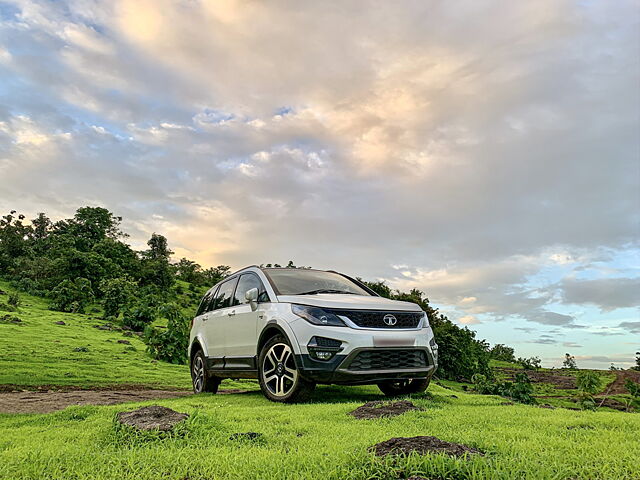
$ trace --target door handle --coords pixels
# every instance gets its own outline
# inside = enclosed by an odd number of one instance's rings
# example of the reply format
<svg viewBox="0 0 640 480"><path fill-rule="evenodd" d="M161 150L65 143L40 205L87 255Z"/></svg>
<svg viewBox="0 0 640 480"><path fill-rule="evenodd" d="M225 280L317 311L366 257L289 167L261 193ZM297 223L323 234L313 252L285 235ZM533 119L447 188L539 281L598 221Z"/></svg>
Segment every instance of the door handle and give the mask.
<svg viewBox="0 0 640 480"><path fill-rule="evenodd" d="M230 312L228 312L228 316L234 316L236 313L236 311L234 310Z"/></svg>

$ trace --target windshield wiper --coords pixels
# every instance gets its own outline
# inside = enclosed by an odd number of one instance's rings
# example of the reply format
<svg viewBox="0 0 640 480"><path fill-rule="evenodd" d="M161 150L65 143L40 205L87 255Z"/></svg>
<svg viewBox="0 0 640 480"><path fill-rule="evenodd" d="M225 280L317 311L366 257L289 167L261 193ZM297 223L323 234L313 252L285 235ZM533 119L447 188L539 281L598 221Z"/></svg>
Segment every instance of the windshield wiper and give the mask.
<svg viewBox="0 0 640 480"><path fill-rule="evenodd" d="M303 292L295 294L296 295L309 295L325 293L342 294L355 294L352 292L347 291L332 289L316 289L318 290L313 290L305 292Z"/></svg>

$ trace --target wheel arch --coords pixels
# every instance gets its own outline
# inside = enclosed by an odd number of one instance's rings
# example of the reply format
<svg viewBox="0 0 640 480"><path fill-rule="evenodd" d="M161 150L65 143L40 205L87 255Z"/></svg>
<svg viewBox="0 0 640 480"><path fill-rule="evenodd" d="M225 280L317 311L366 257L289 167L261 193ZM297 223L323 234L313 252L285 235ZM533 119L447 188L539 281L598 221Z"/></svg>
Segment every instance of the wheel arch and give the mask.
<svg viewBox="0 0 640 480"><path fill-rule="evenodd" d="M257 348L256 355L260 356L260 351L269 339L277 335L283 335L289 342L294 352L294 354L299 352L299 347L295 340L295 336L292 331L286 331L291 329L285 327L274 320L267 324L260 334L257 344Z"/></svg>

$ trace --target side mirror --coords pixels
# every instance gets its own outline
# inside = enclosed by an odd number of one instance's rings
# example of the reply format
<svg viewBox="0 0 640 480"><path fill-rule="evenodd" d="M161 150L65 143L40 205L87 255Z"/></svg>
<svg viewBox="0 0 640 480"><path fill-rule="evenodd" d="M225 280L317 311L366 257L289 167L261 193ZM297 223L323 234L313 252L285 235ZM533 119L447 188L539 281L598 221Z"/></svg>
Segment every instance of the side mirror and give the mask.
<svg viewBox="0 0 640 480"><path fill-rule="evenodd" d="M257 288L252 288L245 293L245 298L249 303L253 312L257 309L257 301L259 293Z"/></svg>

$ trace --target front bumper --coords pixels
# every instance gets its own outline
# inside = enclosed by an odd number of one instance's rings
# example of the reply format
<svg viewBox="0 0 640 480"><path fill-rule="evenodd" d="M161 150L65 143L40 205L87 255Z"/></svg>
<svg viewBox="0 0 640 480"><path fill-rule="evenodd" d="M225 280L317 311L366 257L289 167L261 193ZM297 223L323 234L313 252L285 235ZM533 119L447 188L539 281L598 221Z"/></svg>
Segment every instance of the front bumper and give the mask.
<svg viewBox="0 0 640 480"><path fill-rule="evenodd" d="M295 356L298 369L303 377L316 383L354 385L374 384L386 380L414 379L419 378L431 378L437 368L436 360L428 347L409 349L405 347L385 348L378 348L363 347L353 349L347 354L337 354L329 361L316 360L308 354L300 354ZM387 365L383 368L369 368L363 369L359 366L355 367L360 354L369 352L376 353L419 353L424 352L425 363L421 366L393 365Z"/></svg>

